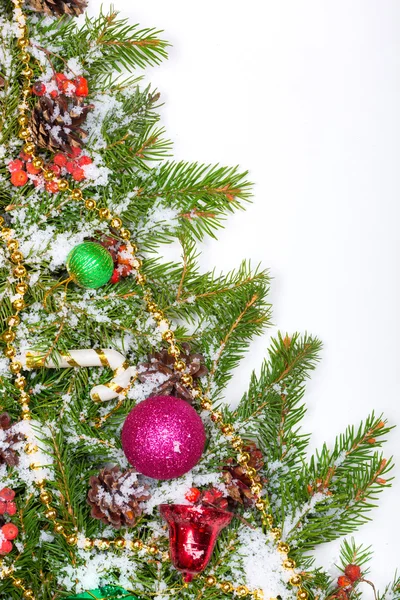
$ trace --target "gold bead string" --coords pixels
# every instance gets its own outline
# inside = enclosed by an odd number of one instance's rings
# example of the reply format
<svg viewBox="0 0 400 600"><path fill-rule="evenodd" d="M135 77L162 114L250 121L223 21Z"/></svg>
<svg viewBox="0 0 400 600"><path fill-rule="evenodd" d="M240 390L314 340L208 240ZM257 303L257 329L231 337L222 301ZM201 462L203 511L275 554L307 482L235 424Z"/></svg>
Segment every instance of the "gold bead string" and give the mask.
<svg viewBox="0 0 400 600"><path fill-rule="evenodd" d="M0 560L0 574L1 578L10 578L14 586L22 592L22 597L26 600L35 600L35 597L33 591L25 586L23 581L20 577L15 577L13 567L5 566Z"/></svg>
<svg viewBox="0 0 400 600"><path fill-rule="evenodd" d="M168 353L175 357L174 369L182 373L181 378L182 383L192 390L194 395L199 399L202 408L210 412L211 419L220 429L223 435L227 437L233 447L238 452L237 461L244 469L251 482L250 490L256 499L255 506L261 514L262 525L266 528L270 528L270 534L277 544L277 548L283 554L283 567L293 571L296 566L295 561L287 556L290 551L289 545L282 541L282 531L273 525L273 517L269 511L269 501L262 493L262 485L256 480L257 472L249 463L251 457L245 450L245 441L236 434L232 425L223 421L223 413L213 409L210 400L203 397L201 388L195 388L192 376L183 372L186 367L185 362L180 359L180 350L170 323L154 300L151 290L146 287L146 276L141 270L143 261L136 256L137 246L130 242L130 250L133 256L132 266L136 271L136 282L142 287L146 308L158 325L164 329L162 337L168 346ZM108 208L98 206L93 198L84 199L82 189L72 188L67 180L57 178L54 172L46 167L42 158L36 155L36 147L32 139L32 135L28 126L29 120L27 113L29 109L27 99L31 93L31 80L33 72L29 65L31 57L26 49L29 45L29 38L24 16L21 9L22 4L21 0L13 0L16 9L15 14L19 31L18 47L22 50L19 57L24 67L22 74L25 80L22 89L23 101L19 106L19 113L18 121L21 127L19 137L25 141L24 152L31 156L34 168L41 170L46 181L56 181L59 191L68 193L71 199L83 202L87 211L96 210L100 219L109 221L112 228L117 231L120 238L128 242L131 236L129 230L123 227L121 217L112 215ZM20 278L18 293L22 295L27 292L28 286L22 279L27 276L26 269L22 264L23 256L18 250L18 242L10 239L12 253L11 260L15 261L14 275ZM19 314L15 314L17 322L12 321L13 325L9 325L9 330L4 333L8 338L6 351L11 361L10 370L14 373L19 373L22 368L21 364L14 360L15 350L11 344L16 335L11 329L19 324ZM290 584L299 588L298 593L299 600L306 600L308 592L301 588L302 576L294 572L290 579ZM24 308L25 304L22 298L13 301L13 308L18 312ZM22 402L23 418L30 418L28 402ZM76 535L66 535L67 542L74 544ZM45 503L49 519L55 511ZM95 544L106 545L110 540L96 540ZM16 381L21 385L25 378L19 376ZM6 230L3 238L12 233L4 227L2 231ZM62 524L55 524L61 533ZM22 390L23 399L27 396ZM88 540L88 547L93 543Z"/></svg>

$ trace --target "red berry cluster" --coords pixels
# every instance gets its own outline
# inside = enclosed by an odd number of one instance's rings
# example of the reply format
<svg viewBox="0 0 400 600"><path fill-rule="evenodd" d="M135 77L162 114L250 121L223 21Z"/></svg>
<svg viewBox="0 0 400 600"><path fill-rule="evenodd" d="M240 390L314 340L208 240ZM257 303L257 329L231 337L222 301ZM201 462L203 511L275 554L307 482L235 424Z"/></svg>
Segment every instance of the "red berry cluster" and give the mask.
<svg viewBox="0 0 400 600"><path fill-rule="evenodd" d="M194 504L201 504L205 506L210 506L219 508L223 510L227 509L228 505L228 500L224 496L223 492L213 487L201 492L198 488L190 488L185 497L188 501Z"/></svg>
<svg viewBox="0 0 400 600"><path fill-rule="evenodd" d="M74 147L71 154L57 153L53 159L53 163L50 163L49 168L55 172L59 176L63 176L69 173L75 181L81 181L85 179L85 173L82 167L90 164L94 161L87 155L82 155L82 151L80 148Z"/></svg>
<svg viewBox="0 0 400 600"><path fill-rule="evenodd" d="M361 580L362 576L361 568L355 564L350 564L345 567L344 575L339 576L337 583L338 588L331 597L336 598L340 600L348 600L350 594L354 587L354 584L360 580Z"/></svg>
<svg viewBox="0 0 400 600"><path fill-rule="evenodd" d="M0 490L0 515L7 515L11 516L15 515L17 510L16 505L14 501L15 496L15 492L11 489L6 487Z"/></svg>
<svg viewBox="0 0 400 600"><path fill-rule="evenodd" d="M56 83L56 90L52 84L47 86L43 81L37 81L32 88L32 93L39 97L45 95L48 90L48 87L52 89L48 92L51 97L55 98L61 94L72 96L73 95L81 97L87 97L89 92L86 78L79 76L74 79L69 79L62 73L55 73L51 81Z"/></svg>
<svg viewBox="0 0 400 600"><path fill-rule="evenodd" d="M115 267L110 282L115 283L119 282L123 278L128 276L133 271L132 262L134 258L127 245L117 240L111 236L103 236L100 242L110 253L113 259Z"/></svg>
<svg viewBox="0 0 400 600"><path fill-rule="evenodd" d="M35 187L43 183L47 192L54 193L58 193L58 181L45 181L41 169L35 168L32 162L32 157L21 151L18 159L11 161L8 165L8 169L11 174L11 183L15 186L22 186L26 184L30 174ZM85 179L85 173L82 167L92 163L92 159L86 155L82 155L82 149L74 147L71 153L67 154L63 153L58 153L53 157L53 161L46 165L46 169L52 170L58 177L63 177L70 174L75 181L81 181Z"/></svg>
<svg viewBox="0 0 400 600"><path fill-rule="evenodd" d="M18 536L18 527L12 523L5 523L0 528L0 555L8 554L12 550L13 546L11 542ZM15 492L9 488L3 488L0 492L0 515L14 515L16 512L16 505L14 501L15 496Z"/></svg>

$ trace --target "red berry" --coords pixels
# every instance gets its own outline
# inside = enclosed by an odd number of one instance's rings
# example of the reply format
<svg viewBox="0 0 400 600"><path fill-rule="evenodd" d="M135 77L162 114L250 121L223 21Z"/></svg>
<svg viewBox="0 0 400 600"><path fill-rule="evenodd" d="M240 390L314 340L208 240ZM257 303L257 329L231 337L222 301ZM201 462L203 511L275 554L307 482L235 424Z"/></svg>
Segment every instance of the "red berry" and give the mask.
<svg viewBox="0 0 400 600"><path fill-rule="evenodd" d="M20 170L17 171L14 171L11 175L11 183L15 186L21 186L25 185L28 180L27 172Z"/></svg>
<svg viewBox="0 0 400 600"><path fill-rule="evenodd" d="M27 154L22 151L21 151L19 155L19 156L22 160L26 162L26 161L31 160L31 156Z"/></svg>
<svg viewBox="0 0 400 600"><path fill-rule="evenodd" d="M46 91L46 87L42 82L38 81L32 87L32 93L37 96L42 96L44 95Z"/></svg>
<svg viewBox="0 0 400 600"><path fill-rule="evenodd" d="M58 84L59 90L65 93L72 92L74 91L75 83L67 79L65 79Z"/></svg>
<svg viewBox="0 0 400 600"><path fill-rule="evenodd" d="M83 166L85 165L92 164L93 161L92 160L89 156L86 155L79 157L78 161L77 161L79 166Z"/></svg>
<svg viewBox="0 0 400 600"><path fill-rule="evenodd" d="M53 90L50 92L50 96L53 98L57 98L59 94L58 94L57 90Z"/></svg>
<svg viewBox="0 0 400 600"><path fill-rule="evenodd" d="M206 491L203 496L203 502L207 503L208 504L214 504L217 498L214 488L210 490Z"/></svg>
<svg viewBox="0 0 400 600"><path fill-rule="evenodd" d="M55 193L59 191L58 184L56 181L49 181L51 182L47 182L45 186L46 191L50 193Z"/></svg>
<svg viewBox="0 0 400 600"><path fill-rule="evenodd" d="M41 170L34 167L32 163L33 162L27 162L26 167L27 172L30 174L36 175L40 173L41 171Z"/></svg>
<svg viewBox="0 0 400 600"><path fill-rule="evenodd" d="M118 270L119 269L114 269L113 273L110 279L110 282L114 284L120 281L120 274Z"/></svg>
<svg viewBox="0 0 400 600"><path fill-rule="evenodd" d="M126 245L121 245L119 249L119 250L117 258L118 264L131 266L132 260L133 260L133 256L128 252Z"/></svg>
<svg viewBox="0 0 400 600"><path fill-rule="evenodd" d="M118 269L120 273L121 277L125 277L129 275L132 271L133 269L131 265L119 265Z"/></svg>
<svg viewBox="0 0 400 600"><path fill-rule="evenodd" d="M85 174L82 168L76 166L72 172L72 176L75 181L81 181L85 179Z"/></svg>
<svg viewBox="0 0 400 600"><path fill-rule="evenodd" d="M22 161L18 159L16 159L8 163L8 170L11 172L22 170L24 165Z"/></svg>
<svg viewBox="0 0 400 600"><path fill-rule="evenodd" d="M228 503L227 499L223 498L217 502L218 507L223 510L227 509L228 507Z"/></svg>
<svg viewBox="0 0 400 600"><path fill-rule="evenodd" d="M192 487L194 488L190 488L186 494L185 493L185 497L189 502L193 503L196 503L199 499L201 495L200 489Z"/></svg>
<svg viewBox="0 0 400 600"><path fill-rule="evenodd" d="M10 553L13 547L11 541L7 540L2 540L0 543L0 555L4 555Z"/></svg>
<svg viewBox="0 0 400 600"><path fill-rule="evenodd" d="M68 172L68 173L72 174L74 170L76 167L76 162L74 161L68 161L65 166L65 167Z"/></svg>
<svg viewBox="0 0 400 600"><path fill-rule="evenodd" d="M76 87L76 91L75 92L77 96L87 96L89 92L88 88L88 84L87 80L83 77L77 77L74 83L75 83Z"/></svg>
<svg viewBox="0 0 400 600"><path fill-rule="evenodd" d="M62 73L56 73L54 76L55 82L56 80L57 85L59 85L68 78Z"/></svg>
<svg viewBox="0 0 400 600"><path fill-rule="evenodd" d="M0 491L0 500L7 501L12 501L15 497L15 491L7 487L6 487L1 490Z"/></svg>
<svg viewBox="0 0 400 600"><path fill-rule="evenodd" d="M60 175L61 171L61 167L56 164L49 164L48 167L49 170L53 171L56 175Z"/></svg>
<svg viewBox="0 0 400 600"><path fill-rule="evenodd" d="M17 526L12 523L7 523L1 527L1 531L6 540L11 540L15 539L18 535L19 531Z"/></svg>
<svg viewBox="0 0 400 600"><path fill-rule="evenodd" d="M6 509L7 503L1 500L0 501L0 515L2 515L6 513Z"/></svg>
<svg viewBox="0 0 400 600"><path fill-rule="evenodd" d="M60 153L58 153L54 156L53 161L56 165L57 165L64 168L67 162L67 158L64 154Z"/></svg>
<svg viewBox="0 0 400 600"><path fill-rule="evenodd" d="M350 587L352 586L352 582L348 577L344 576L340 576L338 579L337 583L339 587L346 588Z"/></svg>
<svg viewBox="0 0 400 600"><path fill-rule="evenodd" d="M361 570L359 566L354 564L350 564L345 567L345 574L351 582L354 582L361 578ZM0 496L1 498L1 493Z"/></svg>
<svg viewBox="0 0 400 600"><path fill-rule="evenodd" d="M81 148L73 146L71 150L71 153L69 153L66 155L70 158L76 158L81 155L82 151Z"/></svg>
<svg viewBox="0 0 400 600"><path fill-rule="evenodd" d="M6 505L6 513L10 516L12 516L16 514L17 510L16 503L14 502L7 502Z"/></svg>

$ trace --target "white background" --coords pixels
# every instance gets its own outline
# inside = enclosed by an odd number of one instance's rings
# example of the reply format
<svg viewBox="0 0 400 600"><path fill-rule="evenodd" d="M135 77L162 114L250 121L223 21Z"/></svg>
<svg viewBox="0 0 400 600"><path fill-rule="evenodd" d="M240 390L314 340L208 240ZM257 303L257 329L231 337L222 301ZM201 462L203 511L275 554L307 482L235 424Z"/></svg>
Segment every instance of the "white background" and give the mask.
<svg viewBox="0 0 400 600"><path fill-rule="evenodd" d="M370 410L383 411L391 423L400 425L400 377L397 372L400 355L399 212L400 66L400 2L396 0L254 0L204 0L197 2L182 0L114 0L115 7L134 22L164 29L166 38L173 44L168 62L147 72L147 78L160 89L165 104L162 115L177 158L240 165L248 169L255 184L254 205L232 217L217 242L207 243L204 249L204 267L234 268L245 256L271 269L274 324L284 331L306 330L318 335L324 342L323 360L307 390L309 411L306 426L313 434L313 447L329 442L350 423L358 423ZM396 468L397 482L383 494L380 508L373 512L374 520L356 534L357 541L373 544L375 555L370 576L382 589L400 565L399 539L400 468ZM247 385L251 369L260 366L268 341L268 335L254 343L226 397L235 402ZM319 558L326 567L334 563L338 546L332 543L319 551ZM392 433L386 450L400 458L400 430ZM101 1L91 0L91 12L97 12Z"/></svg>

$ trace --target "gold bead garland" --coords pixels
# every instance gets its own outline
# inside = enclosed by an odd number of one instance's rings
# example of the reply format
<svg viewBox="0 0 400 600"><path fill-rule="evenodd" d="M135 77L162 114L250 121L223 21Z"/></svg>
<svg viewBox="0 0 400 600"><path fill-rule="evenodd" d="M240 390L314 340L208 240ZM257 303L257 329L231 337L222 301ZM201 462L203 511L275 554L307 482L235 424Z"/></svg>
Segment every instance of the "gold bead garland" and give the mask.
<svg viewBox="0 0 400 600"><path fill-rule="evenodd" d="M213 409L210 400L202 396L202 390L198 387L194 388L192 375L182 374L182 381L200 401L200 407L209 412L211 420L220 428L222 434L229 439L232 446L238 453L237 458L238 462L244 469L251 482L250 489L256 498L255 505L261 516L262 525L266 528L270 528L270 534L277 543L277 550L283 554L283 568L293 571L296 565L294 560L287 557L290 550L289 544L281 541L282 531L278 528L273 528L273 517L268 511L269 501L262 493L262 486L256 479L257 471L249 465L250 456L245 450L245 441L236 434L232 424L224 422L222 412ZM34 166L41 171L46 181L56 181L59 191L68 193L72 200L83 201L83 193L79 188L71 188L67 180L57 178L52 170L47 169L42 158L35 155L36 149L28 126L29 120L26 112L30 109L26 101L31 93L31 80L34 71L29 67L31 56L25 49L29 46L28 33L21 7L21 0L13 0L15 7L15 16L19 31L18 46L21 50L19 57L24 67L22 74L25 79L22 92L23 101L19 106L19 113L18 121L21 127L19 137L25 141L23 149L26 154L30 155ZM10 360L10 371L16 375L15 385L20 392L19 399L22 411L22 418L28 421L31 417L29 406L30 397L24 390L27 381L19 374L23 366L15 360L16 350L11 344L15 339L15 330L20 321L18 313L25 308L24 296L29 289L25 280L28 276L26 269L22 263L24 257L18 249L19 245L18 241L11 238L11 229L3 226L0 233L8 248L11 260L15 265L12 273L18 280L15 290L21 297L13 301L12 306L15 313L7 320L8 328L2 336L6 344L5 354ZM130 250L133 256L133 268L137 271L136 281L143 289L143 295L147 310L159 326L163 328L162 338L167 343L169 354L175 358L174 368L180 372L184 370L185 364L180 358L181 353L170 323L153 299L152 292L145 287L147 277L141 272L142 260L136 256L137 248L135 244L130 244ZM119 549L129 548L135 551L145 550L149 555L154 556L160 552L155 544L146 545L139 539L128 542L121 537L115 540L87 539L83 541L84 548L89 550L95 547L103 550L112 547ZM46 480L41 480L36 483L40 491L40 500L45 506L45 516L53 523L54 531L62 535L69 545L77 545L78 537L74 534L65 532L63 524L57 521L57 513L50 503L53 497L45 490ZM84 201L85 210L91 211L95 210L101 220L108 220L122 239L128 241L132 235L124 226L120 217L112 215L107 207L98 208L95 200L87 197ZM256 600L260 600L264 597L261 590L249 591L246 586L234 586L228 582L218 582L214 575L205 578L206 585L216 586L226 593L234 593L241 598L251 594ZM0 575L11 577L15 586L23 591L23 597L34 600L34 593L24 586L22 580L12 577L12 570L0 564ZM307 591L301 588L302 578L300 574L293 573L289 581L292 586L299 587L297 594L299 600L305 600L309 597ZM36 452L37 447L28 445L25 450L28 454ZM39 464L31 463L31 469L42 468ZM1 217L0 226L5 222Z"/></svg>

